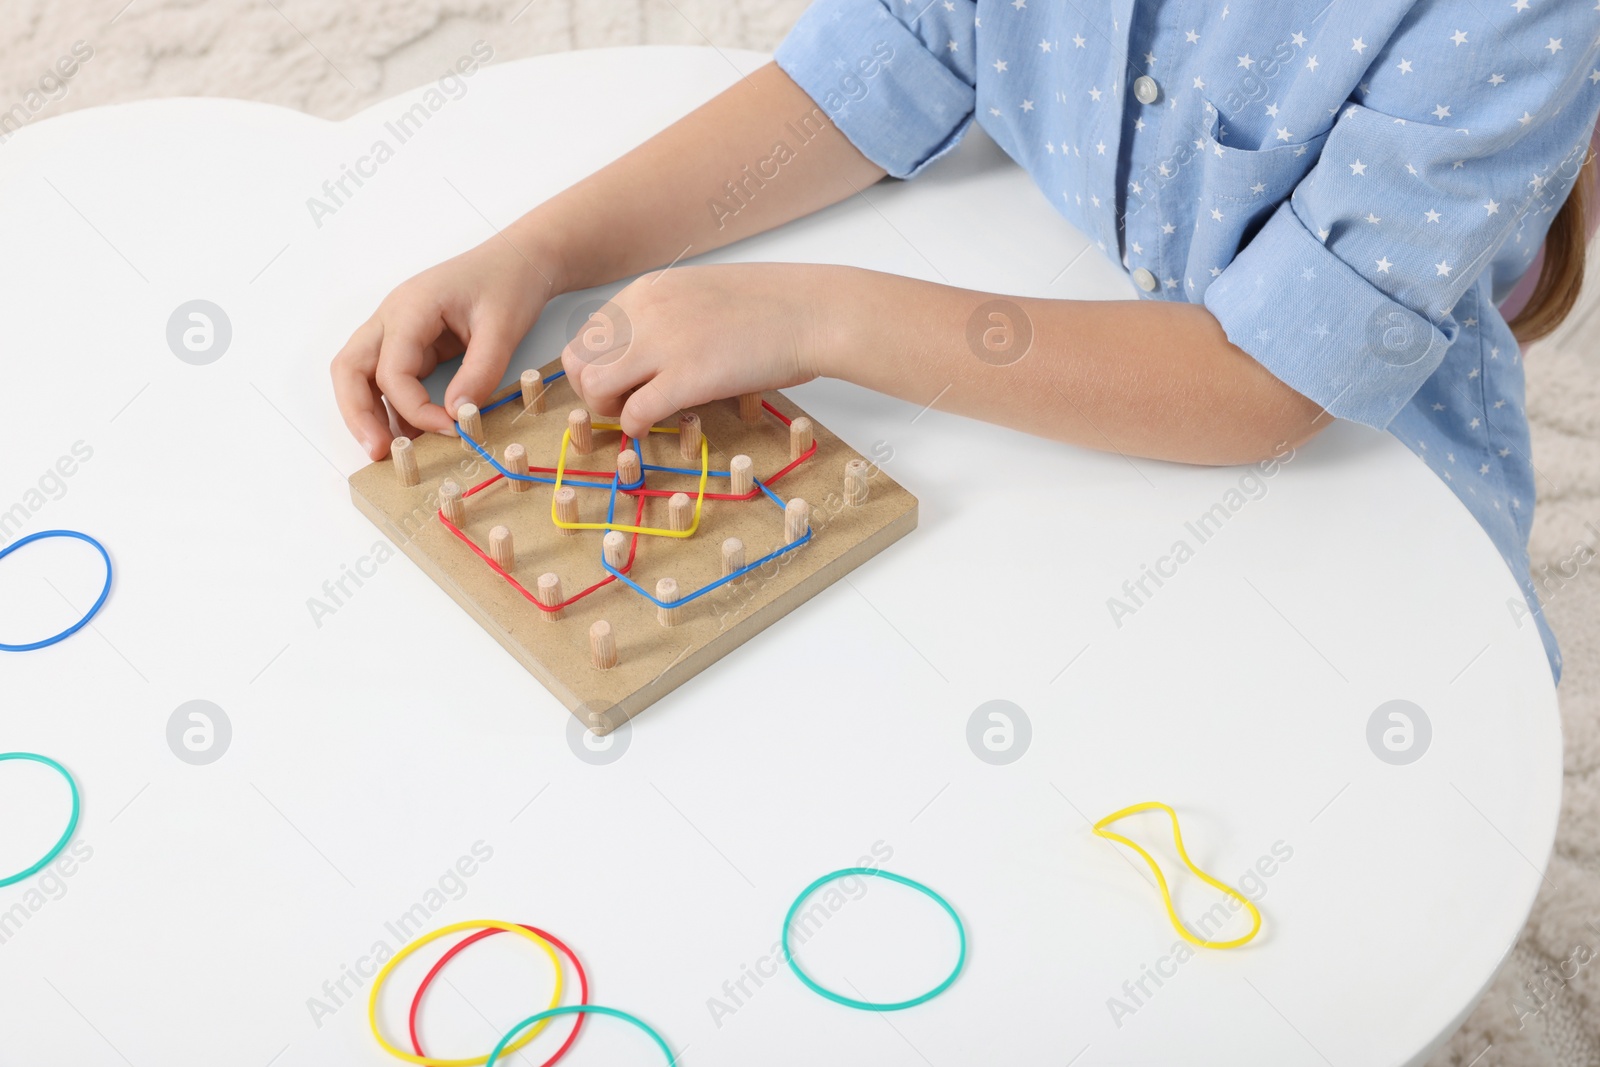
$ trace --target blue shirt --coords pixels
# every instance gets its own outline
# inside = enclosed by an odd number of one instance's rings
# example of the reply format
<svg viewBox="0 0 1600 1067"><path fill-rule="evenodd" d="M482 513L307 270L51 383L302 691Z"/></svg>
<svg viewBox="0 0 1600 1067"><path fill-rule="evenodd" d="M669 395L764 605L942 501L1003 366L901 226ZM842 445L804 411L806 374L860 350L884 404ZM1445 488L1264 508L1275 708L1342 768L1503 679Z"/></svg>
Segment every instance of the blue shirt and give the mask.
<svg viewBox="0 0 1600 1067"><path fill-rule="evenodd" d="M1600 110L1600 6L1574 0L1360 0L1232 0L1104 0L817 0L780 46L775 59L865 155L896 177L912 177L954 147L974 120L1029 173L1056 209L1126 268L1145 298L1201 303L1218 319L1231 341L1333 416L1390 430L1446 482L1486 530L1516 575L1558 678L1561 661L1530 577L1527 544L1535 494L1519 347L1497 307L1527 268L1578 173Z"/></svg>

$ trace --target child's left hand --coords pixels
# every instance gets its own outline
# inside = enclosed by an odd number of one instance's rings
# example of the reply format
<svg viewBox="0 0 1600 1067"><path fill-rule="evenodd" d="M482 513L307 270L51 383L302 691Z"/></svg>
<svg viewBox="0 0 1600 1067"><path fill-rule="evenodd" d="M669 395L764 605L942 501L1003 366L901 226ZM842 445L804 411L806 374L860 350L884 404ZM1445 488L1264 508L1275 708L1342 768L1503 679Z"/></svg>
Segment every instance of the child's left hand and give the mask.
<svg viewBox="0 0 1600 1067"><path fill-rule="evenodd" d="M818 377L822 352L828 341L828 305L826 275L846 268L777 263L675 267L641 276L595 313L562 352L563 365L574 389L597 416L619 419L625 433L637 439L675 412L720 399L800 384Z"/></svg>

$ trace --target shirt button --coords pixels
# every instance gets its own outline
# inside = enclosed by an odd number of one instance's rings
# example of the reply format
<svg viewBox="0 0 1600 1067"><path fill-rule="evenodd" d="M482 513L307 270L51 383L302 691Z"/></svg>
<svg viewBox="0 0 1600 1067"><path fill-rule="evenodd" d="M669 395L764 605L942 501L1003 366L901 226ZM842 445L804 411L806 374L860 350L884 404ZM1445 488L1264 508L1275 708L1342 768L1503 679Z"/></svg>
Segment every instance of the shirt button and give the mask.
<svg viewBox="0 0 1600 1067"><path fill-rule="evenodd" d="M1160 87L1154 79L1148 76L1140 76L1133 82L1134 95L1139 102L1148 105L1154 103L1159 97Z"/></svg>
<svg viewBox="0 0 1600 1067"><path fill-rule="evenodd" d="M1142 267L1133 271L1131 277L1135 284L1142 290L1146 292L1153 292L1157 287L1157 281L1152 272Z"/></svg>

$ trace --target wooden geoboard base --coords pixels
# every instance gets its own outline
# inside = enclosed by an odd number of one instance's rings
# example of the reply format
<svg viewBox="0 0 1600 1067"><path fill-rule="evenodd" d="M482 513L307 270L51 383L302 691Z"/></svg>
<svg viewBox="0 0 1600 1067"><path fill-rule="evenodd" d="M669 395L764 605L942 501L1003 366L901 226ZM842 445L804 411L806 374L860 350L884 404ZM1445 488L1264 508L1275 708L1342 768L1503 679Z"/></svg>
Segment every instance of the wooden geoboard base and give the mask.
<svg viewBox="0 0 1600 1067"><path fill-rule="evenodd" d="M799 497L811 504L812 541L744 577L681 607L677 626L662 626L656 606L620 582L612 582L569 607L553 622L495 573L437 519L440 484L452 479L465 491L496 474L492 467L457 438L425 434L412 443L421 483L403 487L391 458L371 464L349 478L354 504L592 731L607 734L916 527L917 500L873 462L815 423L816 454L778 480L771 489L786 501ZM602 530L565 532L551 522L552 485L536 483L517 494L503 478L466 499L463 531L487 554L493 526L509 528L516 557L510 572L530 592L546 572L558 574L565 598L607 577L601 562ZM673 577L684 595L722 577L721 545L730 536L740 539L751 562L786 544L783 510L763 495L748 501L705 500L697 532L685 540L640 534L630 577L654 594L659 577ZM564 378L548 385L544 413L525 412L520 397L483 416L486 448L503 464L506 445L521 443L532 466L555 468L569 411L583 406ZM733 455L749 455L761 480L790 463L790 432L767 411L752 425L741 420L735 398L696 409L709 447L709 469L727 471ZM621 434L597 429L589 455L567 454L568 468L613 472ZM607 671L591 665L589 626L602 618L612 625L619 663ZM647 465L697 467L681 458L676 434L651 434L642 446ZM855 505L845 501L845 463L866 459L868 498ZM578 489L579 521L603 522L609 494L604 489ZM698 478L651 471L646 486L694 494ZM669 526L667 498L649 498L642 526ZM615 521L632 525L638 498L618 493ZM791 420L806 414L780 393L768 393L764 399ZM711 478L706 492L729 492L728 478ZM493 399L521 391L513 385Z"/></svg>

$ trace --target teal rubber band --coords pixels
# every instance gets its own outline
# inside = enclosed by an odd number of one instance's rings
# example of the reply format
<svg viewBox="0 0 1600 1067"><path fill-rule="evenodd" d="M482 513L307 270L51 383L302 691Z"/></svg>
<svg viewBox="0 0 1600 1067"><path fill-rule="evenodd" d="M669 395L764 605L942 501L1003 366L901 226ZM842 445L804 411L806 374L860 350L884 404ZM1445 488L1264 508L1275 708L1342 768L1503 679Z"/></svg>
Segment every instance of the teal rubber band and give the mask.
<svg viewBox="0 0 1600 1067"><path fill-rule="evenodd" d="M547 1019L562 1015L577 1014L588 1014L605 1015L626 1021L646 1033L661 1050L669 1066L676 1062L674 1055L662 1037L651 1027L640 1019L624 1011L592 1004L575 1004L562 1006L537 1013L516 1024L503 1036L490 1053L484 1067L494 1067L506 1046L524 1030Z"/></svg>
<svg viewBox="0 0 1600 1067"><path fill-rule="evenodd" d="M784 921L782 948L786 962L802 983L815 993L836 1003L860 1010L881 1012L902 1010L922 1004L938 996L951 986L963 969L967 947L964 925L952 905L933 889L911 879L877 868L853 867L839 870L818 878L803 890L790 907ZM914 889L928 896L946 912L955 924L959 940L958 958L950 974L931 990L911 999L889 1003L871 1002L843 996L822 986L805 973L794 958L789 943L791 927L802 906L817 889L833 881L853 875L882 878Z"/></svg>
<svg viewBox="0 0 1600 1067"><path fill-rule="evenodd" d="M71 794L71 809L68 825L57 842L41 859L23 871L0 879L0 887L6 887L28 878L42 870L58 856L70 841L78 825L80 810L79 792L75 780L65 767L51 758L33 753L15 752L0 754L0 761L23 760L41 763L55 770L67 781Z"/></svg>

